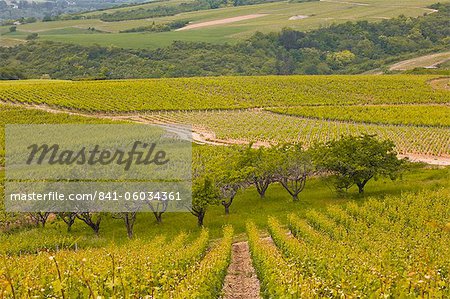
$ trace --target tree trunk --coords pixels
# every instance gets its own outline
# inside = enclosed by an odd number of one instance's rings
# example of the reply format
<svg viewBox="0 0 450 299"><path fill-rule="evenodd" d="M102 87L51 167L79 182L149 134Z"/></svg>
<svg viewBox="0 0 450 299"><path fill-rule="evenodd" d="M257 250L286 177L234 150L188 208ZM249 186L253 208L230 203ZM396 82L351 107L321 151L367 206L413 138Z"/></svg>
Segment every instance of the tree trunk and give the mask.
<svg viewBox="0 0 450 299"><path fill-rule="evenodd" d="M294 202L299 201L298 194L304 189L306 182L306 176L305 176L300 179L294 180L284 179L280 180L281 185L285 188L292 197ZM288 186L290 182L292 186Z"/></svg>
<svg viewBox="0 0 450 299"><path fill-rule="evenodd" d="M75 221L76 217L76 213L72 212L67 212L69 213L58 213L57 216L63 220L66 223L67 227L67 232L71 232L71 228Z"/></svg>
<svg viewBox="0 0 450 299"><path fill-rule="evenodd" d="M256 188L258 193L259 193L261 199L265 198L265 194L267 190L270 183L268 180L263 180L265 181L255 181Z"/></svg>
<svg viewBox="0 0 450 299"><path fill-rule="evenodd" d="M364 192L364 185L362 184L357 184L359 190L359 194L363 194Z"/></svg>
<svg viewBox="0 0 450 299"><path fill-rule="evenodd" d="M133 237L133 230L132 226L127 226L127 235L129 239L132 239Z"/></svg>
<svg viewBox="0 0 450 299"><path fill-rule="evenodd" d="M224 206L225 210L225 214L228 215L229 215L229 208L231 205L233 201L234 197L235 196L231 197L229 201L227 203L226 201L222 201L222 205Z"/></svg>
<svg viewBox="0 0 450 299"><path fill-rule="evenodd" d="M99 234L99 232L101 220L101 216L98 216L97 220L94 223L93 216L89 213L82 213L78 215L77 216L77 217L90 227L92 228L96 235L97 237Z"/></svg>
<svg viewBox="0 0 450 299"><path fill-rule="evenodd" d="M200 212L197 217L198 219L198 226L201 227L203 226L203 222L205 214L204 212Z"/></svg>
<svg viewBox="0 0 450 299"><path fill-rule="evenodd" d="M162 216L165 211L166 211L168 204L167 202L163 202L161 206L158 202L158 204L156 207L150 204L149 206L153 213L157 222L157 224L161 224L162 222Z"/></svg>
<svg viewBox="0 0 450 299"><path fill-rule="evenodd" d="M359 190L359 194L363 194L364 192L364 188L365 186L368 182L373 176L372 174L371 176L365 179L361 182L357 183L357 185Z"/></svg>
<svg viewBox="0 0 450 299"><path fill-rule="evenodd" d="M94 231L96 236L98 237L99 236L99 232L100 226L98 225L93 226L92 228Z"/></svg>
<svg viewBox="0 0 450 299"><path fill-rule="evenodd" d="M164 213L160 212L153 212L155 217L158 224L161 224L162 222L162 214Z"/></svg>

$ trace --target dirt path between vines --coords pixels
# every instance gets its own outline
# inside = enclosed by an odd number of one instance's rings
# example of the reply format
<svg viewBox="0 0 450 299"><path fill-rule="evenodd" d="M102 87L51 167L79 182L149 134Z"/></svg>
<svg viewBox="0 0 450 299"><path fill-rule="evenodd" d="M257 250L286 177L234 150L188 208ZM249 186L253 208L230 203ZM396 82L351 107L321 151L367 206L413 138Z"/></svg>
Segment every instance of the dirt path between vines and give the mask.
<svg viewBox="0 0 450 299"><path fill-rule="evenodd" d="M241 242L237 243L234 243L232 247L232 259L224 281L223 294L223 299L254 299L261 298L260 293L260 284L252 264L250 255L248 242Z"/></svg>
<svg viewBox="0 0 450 299"><path fill-rule="evenodd" d="M215 133L201 126L195 125L192 126L192 132L181 129L178 126L183 124L178 124L165 121L145 118L145 115L138 114L124 114L90 113L86 113L79 111L74 111L66 109L51 107L47 105L42 105L8 102L0 100L0 104L12 105L28 109L36 109L51 113L62 113L79 116L110 120L123 121L129 121L137 123L158 125L184 138L190 138L192 135L192 141L198 144L205 144L218 146L231 145L244 145L249 143L243 140L220 139L216 137ZM417 162L421 162L432 165L445 166L450 166L450 157L434 156L429 156L425 155L408 153L404 155L399 155L399 158L407 157L412 161ZM253 147L257 148L263 146L270 146L270 144L266 142L253 142ZM431 80L430 83L440 80L450 80L450 78L443 78L439 79Z"/></svg>
<svg viewBox="0 0 450 299"><path fill-rule="evenodd" d="M439 90L450 90L450 78L446 77L444 78L439 78L428 81L432 88Z"/></svg>

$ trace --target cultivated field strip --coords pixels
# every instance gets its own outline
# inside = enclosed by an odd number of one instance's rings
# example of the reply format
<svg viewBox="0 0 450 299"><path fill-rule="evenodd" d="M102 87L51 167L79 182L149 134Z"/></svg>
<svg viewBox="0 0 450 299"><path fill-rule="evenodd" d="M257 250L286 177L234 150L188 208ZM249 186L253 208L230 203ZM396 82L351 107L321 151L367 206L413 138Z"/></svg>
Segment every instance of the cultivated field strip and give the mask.
<svg viewBox="0 0 450 299"><path fill-rule="evenodd" d="M194 132L194 140L201 143L222 144L240 144L254 142L259 145L267 145L271 143L300 142L309 147L316 142L332 140L348 134L358 135L363 133L376 134L383 138L388 138L394 141L399 153L405 155L420 155L447 159L450 155L450 129L446 127L438 127L366 124L355 122L322 120L277 114L261 110L190 112L177 112L143 113L125 116L102 115L82 113L73 115L57 110L48 112L43 109L31 109L25 105L0 105L0 124L13 123L110 123L127 120L141 123L156 124L183 124L192 125ZM4 136L0 134L0 165L3 165L4 145Z"/></svg>
<svg viewBox="0 0 450 299"><path fill-rule="evenodd" d="M186 78L134 80L84 81L63 81L33 80L16 82L12 81L0 82L0 100L6 102L33 104L43 104L60 108L93 112L110 112L114 113L127 112L173 110L230 109L265 107L280 107L306 105L341 105L386 104L450 103L450 93L444 90L434 90L428 82L436 77L399 75L387 76L360 76L285 76Z"/></svg>
<svg viewBox="0 0 450 299"><path fill-rule="evenodd" d="M63 250L55 253L41 252L37 254L17 256L4 255L0 256L4 261L0 267L0 298L105 298L214 298L220 294L224 277L230 260L233 231L232 227L224 227L224 238L210 246L209 233L204 229L198 238L191 242L187 242L187 235L182 234L172 240L149 242L145 242L137 240L130 243L125 247L111 246L100 249L87 249L75 251Z"/></svg>
<svg viewBox="0 0 450 299"><path fill-rule="evenodd" d="M288 223L289 231L276 218L269 218L268 223L269 230L273 243L261 238L255 226L250 223L247 227L248 236L254 264L262 284L262 293L265 298L335 298L339 297L352 298L365 297L370 294L370 298L448 298L450 294L450 250L448 246L450 239L450 210L448 206L448 190L422 192L418 194L404 194L399 197L389 197L382 200L369 199L363 206L353 202L343 207L330 206L325 212L309 211L305 219L290 214Z"/></svg>
<svg viewBox="0 0 450 299"><path fill-rule="evenodd" d="M389 124L412 125L425 126L450 127L450 103L447 105L364 105L342 106L308 106L269 108L266 110L276 113L297 116L331 120L337 120L381 124Z"/></svg>
<svg viewBox="0 0 450 299"><path fill-rule="evenodd" d="M214 133L214 138L232 143L254 142L258 141L265 143L299 142L306 146L310 146L317 142L324 142L338 138L344 135L377 134L380 138L392 140L396 145L397 151L401 154L417 154L448 157L450 153L450 128L444 127L411 126L399 125L381 125L353 122L323 120L276 114L264 111L211 111L207 112L170 112L155 114L142 114L141 118L150 122L161 123L168 123L191 124L199 131L206 131Z"/></svg>

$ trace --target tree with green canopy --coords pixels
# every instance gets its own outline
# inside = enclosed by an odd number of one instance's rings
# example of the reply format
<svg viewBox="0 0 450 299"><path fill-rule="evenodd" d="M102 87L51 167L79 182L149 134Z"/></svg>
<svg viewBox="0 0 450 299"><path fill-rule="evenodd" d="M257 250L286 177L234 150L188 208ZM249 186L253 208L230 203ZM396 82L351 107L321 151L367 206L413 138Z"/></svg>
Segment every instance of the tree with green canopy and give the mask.
<svg viewBox="0 0 450 299"><path fill-rule="evenodd" d="M365 134L360 136L345 136L338 140L331 141L322 146L316 147L315 156L316 163L319 169L334 174L335 178L335 186L338 191L347 190L354 185L358 186L359 193L362 194L366 185L372 178L376 179L379 177L388 177L393 180L397 178L405 161L398 159L394 143L389 140L378 140L375 135L369 135Z"/></svg>
<svg viewBox="0 0 450 299"><path fill-rule="evenodd" d="M242 168L247 168L247 175L248 183L255 186L257 191L261 198L264 198L267 190L270 184L274 182L274 172L276 167L276 163L277 151L275 147L265 147L253 148L251 144L241 152L239 159L239 166Z"/></svg>
<svg viewBox="0 0 450 299"><path fill-rule="evenodd" d="M298 195L305 187L307 178L313 171L313 164L309 152L304 150L300 144L289 144L278 147L277 152L278 155L276 159L277 163L277 167L275 171L275 178L288 192L292 197L294 201L299 201Z"/></svg>

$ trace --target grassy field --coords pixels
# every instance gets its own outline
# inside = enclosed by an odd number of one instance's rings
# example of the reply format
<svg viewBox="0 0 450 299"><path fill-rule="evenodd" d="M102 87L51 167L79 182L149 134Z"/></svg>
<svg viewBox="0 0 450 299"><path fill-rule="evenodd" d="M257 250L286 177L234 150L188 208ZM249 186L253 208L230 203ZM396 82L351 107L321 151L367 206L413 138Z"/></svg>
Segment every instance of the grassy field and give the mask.
<svg viewBox="0 0 450 299"><path fill-rule="evenodd" d="M362 5L357 1L336 1L330 0L302 3L280 2L248 6L232 7L184 13L173 16L139 20L130 20L118 22L103 22L97 19L74 20L32 23L18 26L18 31L22 33L38 32L41 39L77 43L85 45L99 44L106 46L115 46L127 48L155 48L168 45L174 40L199 41L218 43L238 41L251 36L255 31L268 32L278 31L285 27L301 30L310 30L337 23L362 20L377 21L398 16L402 14L413 17L432 12L427 6L436 2L435 0L417 1L399 1L394 3L386 0L368 0ZM117 34L122 30L148 25L154 22L159 23L164 23L176 20L190 20L193 24L233 17L243 16L249 14L266 14L262 17L226 24L176 32L136 34L132 33ZM90 27L105 32L86 35L67 28L86 29ZM174 5L179 2L168 1L159 3L161 5ZM294 20L288 20L297 15L308 17L302 19ZM3 27L0 31L6 31L7 27ZM125 10L133 8L121 8L118 10ZM147 6L158 5L158 3L154 3ZM108 13L107 10L100 13ZM18 35L22 37L27 35Z"/></svg>

